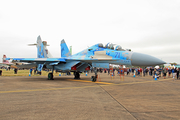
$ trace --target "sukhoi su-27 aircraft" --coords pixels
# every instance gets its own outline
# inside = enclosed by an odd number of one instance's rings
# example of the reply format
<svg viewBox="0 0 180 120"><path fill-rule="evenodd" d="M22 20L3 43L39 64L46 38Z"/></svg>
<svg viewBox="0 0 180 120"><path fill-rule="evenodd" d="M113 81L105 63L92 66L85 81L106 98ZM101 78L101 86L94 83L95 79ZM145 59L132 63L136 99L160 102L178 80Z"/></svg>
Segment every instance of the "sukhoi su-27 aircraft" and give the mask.
<svg viewBox="0 0 180 120"><path fill-rule="evenodd" d="M48 57L43 55L45 55L45 50L41 49L44 48L42 43L40 46L42 46L38 48L38 58L13 58L13 61L35 63L38 65L38 70L40 70L43 68L51 69L52 71L48 74L48 78L49 80L53 80L53 71L55 70L59 71L60 72L74 72L74 78L76 79L80 79L80 74L81 72L91 70L89 69L94 68L95 76L91 76L91 80L95 82L97 77L97 73L96 68L109 68L109 64L125 65L140 66L153 66L163 64L165 64L165 62L159 59L149 55L144 54L122 49L121 45L117 45L109 43L105 45L101 44L102 43L96 44L80 52L73 55L71 55L69 50L64 40L62 40L60 44L61 48L61 58L46 58Z"/></svg>

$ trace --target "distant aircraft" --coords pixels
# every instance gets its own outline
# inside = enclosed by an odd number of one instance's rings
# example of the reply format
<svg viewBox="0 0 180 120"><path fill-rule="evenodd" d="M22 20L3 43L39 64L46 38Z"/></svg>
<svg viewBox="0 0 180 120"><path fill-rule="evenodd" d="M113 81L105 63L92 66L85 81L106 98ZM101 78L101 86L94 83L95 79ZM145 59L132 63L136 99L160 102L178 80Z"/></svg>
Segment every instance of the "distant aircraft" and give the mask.
<svg viewBox="0 0 180 120"><path fill-rule="evenodd" d="M61 47L61 58L44 58L45 51L43 51L40 47L39 49L38 58L13 58L13 61L16 61L32 63L34 62L37 64L45 67L52 70L52 72L48 74L48 78L49 80L53 80L53 71L56 70L60 72L74 72L75 79L80 79L80 74L81 72L91 70L89 69L94 68L95 74L95 76L92 76L91 79L94 83L96 80L97 76L97 72L96 68L105 68L109 69L109 64L125 65L140 66L152 66L156 65L165 64L165 62L159 59L152 56L140 53L134 52L129 51L131 50L125 50L119 45L117 45L109 43L104 46L104 45L100 43L92 46L76 54L72 55L71 55L69 50L64 40L62 40L60 45Z"/></svg>
<svg viewBox="0 0 180 120"><path fill-rule="evenodd" d="M14 64L12 63L11 63L7 60L5 59L7 58L6 55L3 55L2 61L4 62L0 63L0 66L7 67L9 67Z"/></svg>

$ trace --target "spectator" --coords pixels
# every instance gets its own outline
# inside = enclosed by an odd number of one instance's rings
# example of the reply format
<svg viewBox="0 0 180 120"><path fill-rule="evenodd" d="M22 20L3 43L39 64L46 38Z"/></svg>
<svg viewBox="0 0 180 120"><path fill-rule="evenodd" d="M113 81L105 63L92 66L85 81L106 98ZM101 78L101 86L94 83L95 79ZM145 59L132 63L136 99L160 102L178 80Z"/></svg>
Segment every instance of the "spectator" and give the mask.
<svg viewBox="0 0 180 120"><path fill-rule="evenodd" d="M152 74L153 70L151 66L150 70L150 74L152 77Z"/></svg>
<svg viewBox="0 0 180 120"><path fill-rule="evenodd" d="M169 76L170 77L172 71L170 67L168 70Z"/></svg>
<svg viewBox="0 0 180 120"><path fill-rule="evenodd" d="M30 72L31 76L32 74L33 69L31 67Z"/></svg>
<svg viewBox="0 0 180 120"><path fill-rule="evenodd" d="M129 73L129 68L127 68L127 76Z"/></svg>
<svg viewBox="0 0 180 120"><path fill-rule="evenodd" d="M156 73L157 72L156 68L154 68L154 77Z"/></svg>
<svg viewBox="0 0 180 120"><path fill-rule="evenodd" d="M162 69L163 68L159 68L159 75L161 78Z"/></svg>
<svg viewBox="0 0 180 120"><path fill-rule="evenodd" d="M179 68L177 68L177 81L179 78Z"/></svg>
<svg viewBox="0 0 180 120"><path fill-rule="evenodd" d="M139 66L138 72L139 77L140 76L141 68Z"/></svg>
<svg viewBox="0 0 180 120"><path fill-rule="evenodd" d="M145 69L144 67L143 72L144 77L145 77L146 71L146 67Z"/></svg>
<svg viewBox="0 0 180 120"><path fill-rule="evenodd" d="M165 67L163 70L163 72L164 80L166 78L167 70Z"/></svg>
<svg viewBox="0 0 180 120"><path fill-rule="evenodd" d="M176 72L177 72L176 68L174 69L173 67L172 72L173 80L175 80Z"/></svg>
<svg viewBox="0 0 180 120"><path fill-rule="evenodd" d="M148 68L146 68L146 75L148 75Z"/></svg>
<svg viewBox="0 0 180 120"><path fill-rule="evenodd" d="M124 68L124 75L127 75L127 68Z"/></svg>
<svg viewBox="0 0 180 120"><path fill-rule="evenodd" d="M2 70L0 70L0 76L2 76Z"/></svg>
<svg viewBox="0 0 180 120"><path fill-rule="evenodd" d="M16 67L14 70L14 74L17 74L17 70L18 71Z"/></svg>
<svg viewBox="0 0 180 120"><path fill-rule="evenodd" d="M136 69L132 68L132 76L134 74L134 70Z"/></svg>

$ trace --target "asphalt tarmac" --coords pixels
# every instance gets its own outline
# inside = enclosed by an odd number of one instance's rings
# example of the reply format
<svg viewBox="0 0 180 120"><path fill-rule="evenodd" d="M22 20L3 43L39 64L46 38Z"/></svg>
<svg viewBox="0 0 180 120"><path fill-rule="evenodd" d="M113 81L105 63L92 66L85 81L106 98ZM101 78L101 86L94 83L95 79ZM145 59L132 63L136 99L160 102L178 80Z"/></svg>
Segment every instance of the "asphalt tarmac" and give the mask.
<svg viewBox="0 0 180 120"><path fill-rule="evenodd" d="M67 120L85 119L92 120L138 120L175 120L180 119L180 80L173 81L172 78L163 79L163 78L156 80L149 76L144 77L140 76L141 77L126 76L121 78L117 75L113 78L102 72L99 76L98 82L91 82L90 79L92 74L84 75L86 74L81 75L81 80L74 80L72 76L59 76L54 78L54 80L47 80L47 77L41 76L34 77L30 76L24 77L0 77L0 120L56 120L60 119Z"/></svg>

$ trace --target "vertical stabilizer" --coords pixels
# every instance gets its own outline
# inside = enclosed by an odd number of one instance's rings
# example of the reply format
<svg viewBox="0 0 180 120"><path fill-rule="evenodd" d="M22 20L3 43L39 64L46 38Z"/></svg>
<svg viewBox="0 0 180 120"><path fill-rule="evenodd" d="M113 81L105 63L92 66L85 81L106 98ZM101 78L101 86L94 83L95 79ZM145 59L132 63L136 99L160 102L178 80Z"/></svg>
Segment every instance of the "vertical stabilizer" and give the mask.
<svg viewBox="0 0 180 120"><path fill-rule="evenodd" d="M71 54L64 40L64 38L61 42L61 57L67 57L71 55Z"/></svg>
<svg viewBox="0 0 180 120"><path fill-rule="evenodd" d="M47 58L47 53L44 45L42 41L40 36L38 36L37 39L37 58Z"/></svg>
<svg viewBox="0 0 180 120"><path fill-rule="evenodd" d="M72 46L70 46L70 53L72 56Z"/></svg>
<svg viewBox="0 0 180 120"><path fill-rule="evenodd" d="M45 46L42 41L40 36L38 36L37 39L37 58L47 58L47 53L48 53L45 48ZM42 72L41 71L43 67L43 64L37 64L37 68L38 72Z"/></svg>

